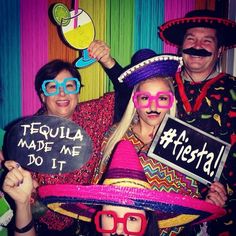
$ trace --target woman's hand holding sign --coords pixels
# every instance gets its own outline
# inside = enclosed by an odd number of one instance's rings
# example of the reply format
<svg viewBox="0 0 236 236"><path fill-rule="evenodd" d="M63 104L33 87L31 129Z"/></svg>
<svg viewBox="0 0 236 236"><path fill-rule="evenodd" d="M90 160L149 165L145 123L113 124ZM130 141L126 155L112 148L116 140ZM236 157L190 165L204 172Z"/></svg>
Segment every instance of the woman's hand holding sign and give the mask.
<svg viewBox="0 0 236 236"><path fill-rule="evenodd" d="M225 207L224 206L227 200L227 196L226 191L224 187L220 182L216 181L217 182L212 183L208 191L208 193L206 197L206 201L214 204L221 207Z"/></svg>
<svg viewBox="0 0 236 236"><path fill-rule="evenodd" d="M6 176L4 180L3 186L3 190L13 198L16 204L15 225L15 236L21 235L28 236L35 236L34 222L32 217L30 199L31 201L31 195L37 186L35 180L34 182L31 176L31 173L23 169L17 162L13 161L6 161L5 166L9 171Z"/></svg>
<svg viewBox="0 0 236 236"><path fill-rule="evenodd" d="M5 178L3 185L3 190L7 193L15 200L16 204L21 204L25 203L30 200L31 194L33 191L33 189L37 187L37 186L36 182L33 182L30 172L27 171L22 168L17 162L13 161L6 161L5 164L6 167L9 171Z"/></svg>

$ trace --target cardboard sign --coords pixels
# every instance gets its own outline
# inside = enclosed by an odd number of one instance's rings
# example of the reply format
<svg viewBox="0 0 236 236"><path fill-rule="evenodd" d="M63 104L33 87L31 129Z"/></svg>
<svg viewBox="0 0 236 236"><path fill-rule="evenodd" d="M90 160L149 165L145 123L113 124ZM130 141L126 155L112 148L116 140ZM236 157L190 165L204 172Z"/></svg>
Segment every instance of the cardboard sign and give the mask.
<svg viewBox="0 0 236 236"><path fill-rule="evenodd" d="M18 162L23 167L31 171L42 173L56 174L70 172L78 169L87 162L91 155L92 151L92 142L90 138L82 128L75 123L67 119L54 116L46 116L36 116L25 118L14 125L7 133L4 145L4 149L7 155L7 158Z"/></svg>
<svg viewBox="0 0 236 236"><path fill-rule="evenodd" d="M147 155L191 177L204 184L208 184L219 179L231 145L215 137L176 118L174 118L167 114L164 118L157 132Z"/></svg>

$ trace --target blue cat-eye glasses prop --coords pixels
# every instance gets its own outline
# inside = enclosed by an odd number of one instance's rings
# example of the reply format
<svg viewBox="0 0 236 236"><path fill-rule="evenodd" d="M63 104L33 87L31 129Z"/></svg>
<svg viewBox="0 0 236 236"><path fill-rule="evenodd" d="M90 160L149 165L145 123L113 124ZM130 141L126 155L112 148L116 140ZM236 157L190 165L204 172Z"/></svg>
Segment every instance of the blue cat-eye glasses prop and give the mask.
<svg viewBox="0 0 236 236"><path fill-rule="evenodd" d="M81 86L80 81L76 78L65 78L61 83L56 80L45 80L42 85L42 90L45 96L51 96L58 95L60 92L60 87L62 87L64 91L65 94L77 94L79 91Z"/></svg>

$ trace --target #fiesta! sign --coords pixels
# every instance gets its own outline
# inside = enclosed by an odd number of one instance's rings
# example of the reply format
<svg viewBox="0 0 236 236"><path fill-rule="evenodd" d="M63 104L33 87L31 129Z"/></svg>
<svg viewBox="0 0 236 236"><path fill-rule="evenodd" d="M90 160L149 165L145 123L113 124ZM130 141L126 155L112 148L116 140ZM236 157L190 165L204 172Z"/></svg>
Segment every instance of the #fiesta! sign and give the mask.
<svg viewBox="0 0 236 236"><path fill-rule="evenodd" d="M215 137L176 118L174 118L167 114L164 118L155 136L151 146L148 152L148 156L153 158L199 181L205 184L209 184L219 179L225 162L230 149L230 144L227 143Z"/></svg>
<svg viewBox="0 0 236 236"><path fill-rule="evenodd" d="M7 133L4 144L4 150L7 154L7 158L18 162L23 167L31 171L42 173L47 173L54 174L70 172L79 168L87 162L92 153L92 142L90 138L82 128L75 123L67 119L54 116L48 116L45 115L41 116L34 116L25 118L13 125Z"/></svg>

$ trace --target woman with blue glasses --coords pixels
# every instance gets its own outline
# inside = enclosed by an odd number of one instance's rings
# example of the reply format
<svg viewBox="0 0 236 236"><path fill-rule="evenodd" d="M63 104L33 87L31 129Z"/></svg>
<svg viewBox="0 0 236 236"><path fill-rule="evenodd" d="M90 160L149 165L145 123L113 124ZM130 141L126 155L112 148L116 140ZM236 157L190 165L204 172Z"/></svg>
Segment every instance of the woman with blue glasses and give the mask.
<svg viewBox="0 0 236 236"><path fill-rule="evenodd" d="M60 60L53 60L42 67L36 75L35 82L35 88L41 102L42 106L36 115L45 115L56 116L72 120L85 130L92 140L93 144L93 153L88 162L79 169L75 171L58 175L54 175L38 173L33 173L33 179L36 180L38 185L63 183L80 184L90 184L96 166L97 166L99 158L101 144L104 134L112 124L113 118L113 108L114 98L113 93L109 93L100 98L81 103L78 103L81 86L81 77L77 69L71 63ZM70 218L48 210L44 214L39 217L39 220L35 221L36 225L37 235L58 235L74 235L77 228L77 222ZM30 224L30 227L23 227L23 230L28 230L34 225ZM35 202L35 197L33 197L31 202Z"/></svg>
<svg viewBox="0 0 236 236"><path fill-rule="evenodd" d="M78 103L79 94L81 86L81 78L79 72L69 63L59 60L54 60L41 68L38 72L36 76L35 84L35 88L37 92L44 107L43 113L45 114L59 116L65 118L71 119L74 112Z"/></svg>

